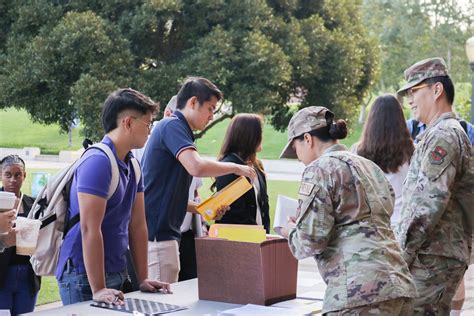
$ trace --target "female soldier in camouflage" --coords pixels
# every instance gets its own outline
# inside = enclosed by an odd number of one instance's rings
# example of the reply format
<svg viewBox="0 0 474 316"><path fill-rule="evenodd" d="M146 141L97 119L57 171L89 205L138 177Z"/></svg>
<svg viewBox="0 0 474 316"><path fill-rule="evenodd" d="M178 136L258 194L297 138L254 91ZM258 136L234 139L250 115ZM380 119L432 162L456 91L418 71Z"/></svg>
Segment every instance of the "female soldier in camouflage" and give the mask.
<svg viewBox="0 0 474 316"><path fill-rule="evenodd" d="M324 315L410 315L410 297L415 297L416 291L412 278L390 227L390 217L393 210L394 194L381 169L369 160L350 153L336 140L344 138L347 134L346 124L343 120L333 121L334 114L325 108L312 106L302 109L293 116L288 127L288 143L282 153L281 158L297 158L306 165L299 191L299 200L296 223L290 223L288 233L289 246L294 256L298 259L314 256L318 264L319 270L327 286L323 308Z"/></svg>

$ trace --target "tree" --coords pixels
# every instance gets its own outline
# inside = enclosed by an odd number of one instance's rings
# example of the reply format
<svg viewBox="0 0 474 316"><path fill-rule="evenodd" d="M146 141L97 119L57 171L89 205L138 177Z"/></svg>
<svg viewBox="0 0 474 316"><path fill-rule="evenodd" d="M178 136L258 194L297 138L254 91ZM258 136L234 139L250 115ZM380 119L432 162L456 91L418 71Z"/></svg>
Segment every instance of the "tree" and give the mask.
<svg viewBox="0 0 474 316"><path fill-rule="evenodd" d="M437 56L445 59L450 67L450 74L456 82L465 82L470 80L470 71L464 50L465 41L473 31L473 21L474 5L471 1L470 6L462 9L456 1L450 0L365 0L363 5L364 23L372 36L377 37L380 43L381 58L380 67L380 80L377 85L376 90L397 90L403 81L403 70L419 60Z"/></svg>
<svg viewBox="0 0 474 316"><path fill-rule="evenodd" d="M17 35L28 38L27 42L17 41L17 37L10 37L7 46L7 61L5 66L4 79L0 83L1 90L5 92L0 102L4 107L13 104L27 110L35 121L46 123L59 123L62 130L67 131L75 118L79 117L86 123L84 131L87 136L97 135L100 130L96 130L97 124L89 125L92 119L97 121L100 105L106 95L118 86L128 85L128 77L133 71L131 54L128 49L128 43L112 24L89 11L79 12L68 12L51 28L46 26L30 39L23 32ZM80 95L76 92L85 90L89 93ZM89 100L92 104L84 104L83 99ZM89 84L87 88L82 86Z"/></svg>
<svg viewBox="0 0 474 316"><path fill-rule="evenodd" d="M225 102L230 111L223 114L223 118L242 112L259 112L270 116L273 126L284 130L294 110L286 104L295 95L302 99L301 107L312 105L327 106L343 117L351 116L376 77L377 61L376 45L362 26L359 1L259 0L212 0L194 1L188 0L96 1L92 4L84 1L60 1L32 0L19 3L0 4L9 8L2 15L1 29L7 34L6 46L0 49L5 57L0 75L0 107L14 106L26 109L36 121L47 123L58 122L63 130L67 129L75 117L81 118L84 135L97 139L101 133L98 120L101 103L109 92L117 87L130 86L144 92L164 105L175 94L184 78L190 75L204 76L217 84L225 93Z"/></svg>

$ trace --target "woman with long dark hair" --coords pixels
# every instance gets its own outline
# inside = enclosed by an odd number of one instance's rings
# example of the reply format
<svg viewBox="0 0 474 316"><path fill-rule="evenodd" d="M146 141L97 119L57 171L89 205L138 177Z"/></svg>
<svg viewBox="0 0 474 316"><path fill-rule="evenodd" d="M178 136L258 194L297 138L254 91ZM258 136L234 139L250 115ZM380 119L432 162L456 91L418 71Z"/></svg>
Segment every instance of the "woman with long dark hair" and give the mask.
<svg viewBox="0 0 474 316"><path fill-rule="evenodd" d="M253 184L253 188L247 192L240 198L230 205L230 210L226 212L222 219L216 221L217 223L263 225L268 234L270 230L270 222L266 178L261 162L257 158L257 152L261 151L263 134L263 124L262 119L259 115L253 114L237 114L231 121L227 129L226 133L218 158L219 161L228 162L252 166L255 170L257 174L257 179ZM213 187L220 190L239 177L235 174L228 174L228 175L217 177Z"/></svg>
<svg viewBox="0 0 474 316"><path fill-rule="evenodd" d="M401 202L401 194L403 183L407 174L409 163L414 151L414 145L407 128L401 105L394 95L386 94L376 98L370 110L367 120L365 124L360 142L353 147L353 152L372 161L380 167L389 181L393 188L395 193L395 204L393 213L391 217L392 226L399 222Z"/></svg>

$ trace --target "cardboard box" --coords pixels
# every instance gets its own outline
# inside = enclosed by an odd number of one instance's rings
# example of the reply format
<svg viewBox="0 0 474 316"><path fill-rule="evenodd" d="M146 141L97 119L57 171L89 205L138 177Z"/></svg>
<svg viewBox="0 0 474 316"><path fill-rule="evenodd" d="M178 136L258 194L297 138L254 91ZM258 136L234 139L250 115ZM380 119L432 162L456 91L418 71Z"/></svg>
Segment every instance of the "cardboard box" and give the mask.
<svg viewBox="0 0 474 316"><path fill-rule="evenodd" d="M290 252L287 240L282 238L269 237L261 243L238 242L215 238L204 237L196 239L197 270L198 278L199 299L241 304L271 305L277 302L296 298L298 262Z"/></svg>

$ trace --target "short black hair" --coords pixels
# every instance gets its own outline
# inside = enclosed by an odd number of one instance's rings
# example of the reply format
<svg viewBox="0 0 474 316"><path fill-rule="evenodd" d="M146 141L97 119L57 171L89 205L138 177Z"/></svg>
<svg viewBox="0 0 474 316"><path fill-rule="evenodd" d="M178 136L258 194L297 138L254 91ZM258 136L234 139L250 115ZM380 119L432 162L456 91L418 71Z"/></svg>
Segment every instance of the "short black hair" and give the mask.
<svg viewBox="0 0 474 316"><path fill-rule="evenodd" d="M207 79L200 77L189 77L182 86L177 96L177 109L182 109L185 107L186 103L191 97L196 96L199 103L202 106L204 102L209 101L213 95L215 96L219 102L223 97L223 93L217 88L217 86Z"/></svg>
<svg viewBox="0 0 474 316"><path fill-rule="evenodd" d="M454 103L455 91L454 85L450 77L448 76L438 76L436 77L429 78L424 81L424 82L430 84L434 84L438 82L440 82L443 86L447 99L448 103L452 105Z"/></svg>
<svg viewBox="0 0 474 316"><path fill-rule="evenodd" d="M105 133L108 133L116 128L117 128L117 121L118 115L124 111L129 110L136 111L144 115L148 113L154 113L158 110L159 104L155 102L150 98L137 91L130 88L123 89L119 89L111 93L104 102L102 109L101 120Z"/></svg>

